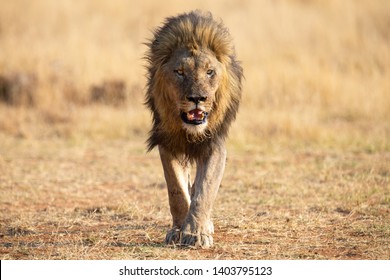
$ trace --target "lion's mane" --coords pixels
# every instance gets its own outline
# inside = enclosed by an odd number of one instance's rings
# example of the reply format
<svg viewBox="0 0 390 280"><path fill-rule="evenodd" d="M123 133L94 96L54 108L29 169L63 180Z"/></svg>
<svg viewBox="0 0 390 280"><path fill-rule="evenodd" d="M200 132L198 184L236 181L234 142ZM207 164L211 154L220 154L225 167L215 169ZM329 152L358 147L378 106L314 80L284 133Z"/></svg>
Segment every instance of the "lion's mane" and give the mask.
<svg viewBox="0 0 390 280"><path fill-rule="evenodd" d="M214 145L220 145L227 135L231 122L235 119L241 97L241 82L243 74L243 70L236 58L233 42L228 30L220 21L216 21L210 13L203 13L199 11L195 11L174 17L167 18L162 27L155 30L153 39L147 43L149 49L146 55L147 65L147 81L146 104L152 113L153 127L150 132L148 143L149 151L159 144L173 154L182 154L191 159L195 159L210 152ZM168 109L173 105L168 103L169 98L160 98L170 94L162 69L177 48L200 49L209 49L223 66L222 81L217 91L212 113L213 117L210 120L207 128L201 137L188 134L185 130L180 128L176 122L181 122L179 117L175 120L166 119L159 112L159 107Z"/></svg>

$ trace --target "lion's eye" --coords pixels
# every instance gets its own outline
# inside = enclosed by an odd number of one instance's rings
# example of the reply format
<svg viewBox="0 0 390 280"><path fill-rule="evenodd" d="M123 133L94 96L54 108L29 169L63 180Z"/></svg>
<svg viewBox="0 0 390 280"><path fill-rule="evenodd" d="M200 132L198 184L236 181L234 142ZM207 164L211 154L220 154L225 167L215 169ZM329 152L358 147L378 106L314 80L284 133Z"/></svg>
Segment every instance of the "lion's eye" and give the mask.
<svg viewBox="0 0 390 280"><path fill-rule="evenodd" d="M182 69L178 69L173 71L177 74L175 75L177 75L181 77L184 76L184 71Z"/></svg>
<svg viewBox="0 0 390 280"><path fill-rule="evenodd" d="M213 69L208 69L206 73L209 77L210 77L214 76L215 72Z"/></svg>

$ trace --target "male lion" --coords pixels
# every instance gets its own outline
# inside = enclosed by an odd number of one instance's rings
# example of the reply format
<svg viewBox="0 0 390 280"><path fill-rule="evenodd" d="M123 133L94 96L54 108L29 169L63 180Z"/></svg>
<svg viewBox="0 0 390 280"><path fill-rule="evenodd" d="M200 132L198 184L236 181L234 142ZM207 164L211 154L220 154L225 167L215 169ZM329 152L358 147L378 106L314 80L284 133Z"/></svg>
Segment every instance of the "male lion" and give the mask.
<svg viewBox="0 0 390 280"><path fill-rule="evenodd" d="M146 56L148 63L148 79L146 97L146 104L152 113L153 125L148 142L149 151L158 146L168 190L170 209L173 221L172 229L167 232L166 244L176 244L207 248L213 245L212 235L214 228L211 219L212 206L222 179L226 158L225 140L231 122L235 119L241 97L241 82L243 70L236 58L234 47L228 29L223 26L222 22L214 20L211 14L196 11L165 19L165 24L154 32L154 37L148 44L149 49ZM197 165L196 176L192 186L190 179L190 165Z"/></svg>

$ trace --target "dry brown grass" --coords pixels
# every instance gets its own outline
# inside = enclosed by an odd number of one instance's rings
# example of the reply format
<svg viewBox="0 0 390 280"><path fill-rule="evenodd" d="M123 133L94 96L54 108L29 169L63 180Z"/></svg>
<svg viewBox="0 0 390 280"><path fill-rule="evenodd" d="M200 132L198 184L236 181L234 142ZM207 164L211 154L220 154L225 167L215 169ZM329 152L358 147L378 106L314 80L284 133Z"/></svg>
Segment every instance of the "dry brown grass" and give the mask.
<svg viewBox="0 0 390 280"><path fill-rule="evenodd" d="M338 259L390 259L390 1L309 1L229 1L224 3L205 1L166 2L144 1L135 5L128 1L29 1L13 0L0 4L0 259ZM228 143L229 153L227 168L214 211L216 231L214 249L192 250L168 247L162 244L170 220L164 179L156 151L146 155L144 143L151 119L143 104L144 72L142 58L146 48L142 44L164 17L195 8L207 9L223 19L234 37L238 54L243 63L246 77L242 105Z"/></svg>

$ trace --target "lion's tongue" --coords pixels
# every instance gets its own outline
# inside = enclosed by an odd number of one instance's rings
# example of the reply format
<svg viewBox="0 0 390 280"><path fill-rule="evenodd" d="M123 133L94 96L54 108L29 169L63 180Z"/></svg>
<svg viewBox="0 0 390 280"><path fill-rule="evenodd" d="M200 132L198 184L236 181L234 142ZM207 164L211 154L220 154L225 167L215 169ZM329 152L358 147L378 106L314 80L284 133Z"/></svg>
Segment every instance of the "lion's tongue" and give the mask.
<svg viewBox="0 0 390 280"><path fill-rule="evenodd" d="M192 110L188 112L187 113L187 119L191 121L194 120L200 121L204 119L204 113L203 111L198 109L193 109L195 110Z"/></svg>

